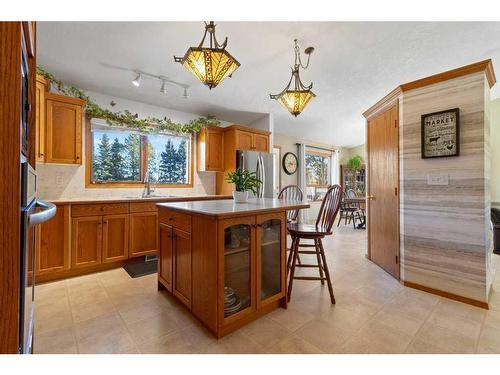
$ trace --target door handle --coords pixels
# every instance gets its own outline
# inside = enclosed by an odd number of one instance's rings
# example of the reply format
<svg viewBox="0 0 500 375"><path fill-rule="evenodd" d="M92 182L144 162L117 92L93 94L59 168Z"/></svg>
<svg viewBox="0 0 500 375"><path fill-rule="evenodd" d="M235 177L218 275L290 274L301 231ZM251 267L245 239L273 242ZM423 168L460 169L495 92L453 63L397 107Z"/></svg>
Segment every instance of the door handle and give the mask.
<svg viewBox="0 0 500 375"><path fill-rule="evenodd" d="M376 199L375 196L371 195L369 195L365 198L368 200L375 200Z"/></svg>
<svg viewBox="0 0 500 375"><path fill-rule="evenodd" d="M42 211L30 214L28 220L30 226L34 226L42 223L51 219L55 216L57 210L56 206L52 203L37 199L36 203L36 207L42 208Z"/></svg>

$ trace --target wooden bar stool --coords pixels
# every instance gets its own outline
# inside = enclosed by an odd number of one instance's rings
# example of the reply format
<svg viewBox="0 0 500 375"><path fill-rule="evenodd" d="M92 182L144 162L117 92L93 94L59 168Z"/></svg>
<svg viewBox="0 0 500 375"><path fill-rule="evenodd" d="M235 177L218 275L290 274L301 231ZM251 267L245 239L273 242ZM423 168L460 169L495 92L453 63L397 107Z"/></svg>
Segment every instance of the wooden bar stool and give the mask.
<svg viewBox="0 0 500 375"><path fill-rule="evenodd" d="M342 188L338 185L330 186L322 202L318 216L315 225L292 223L288 224L288 231L292 238L292 245L287 264L290 270L287 298L290 301L293 284L293 280L320 280L322 284L327 281L331 302L334 305L335 301L333 290L322 241L325 236L332 234L332 227L340 207L342 199ZM307 276L295 276L295 267L315 268L319 268L319 277ZM317 259L317 264L297 264L297 259L300 254L315 254ZM314 240L314 244L299 244L302 239ZM298 250L305 247L314 248L314 250Z"/></svg>
<svg viewBox="0 0 500 375"><path fill-rule="evenodd" d="M303 193L299 186L295 185L287 185L280 190L278 197L278 199L289 200L296 200L303 201ZM287 225L296 222L299 214L299 209L295 210L287 210ZM298 257L298 263L301 264L300 257ZM292 246L291 248L286 251L291 250ZM293 240L292 245L293 247ZM288 273L288 266L287 271Z"/></svg>

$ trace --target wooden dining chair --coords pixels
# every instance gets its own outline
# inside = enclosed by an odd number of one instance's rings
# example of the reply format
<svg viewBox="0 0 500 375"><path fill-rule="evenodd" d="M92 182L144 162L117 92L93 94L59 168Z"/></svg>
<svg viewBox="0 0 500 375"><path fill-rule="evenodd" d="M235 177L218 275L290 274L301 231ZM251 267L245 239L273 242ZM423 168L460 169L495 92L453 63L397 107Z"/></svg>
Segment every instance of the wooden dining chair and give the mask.
<svg viewBox="0 0 500 375"><path fill-rule="evenodd" d="M303 201L303 193L299 186L295 185L287 185L281 189L278 195L278 199L289 200L294 200ZM299 210L287 210L287 221L288 223L297 221Z"/></svg>
<svg viewBox="0 0 500 375"><path fill-rule="evenodd" d="M320 280L322 285L326 281L328 285L331 303L335 305L335 300L331 281L322 240L326 236L331 235L334 222L339 210L342 199L342 188L338 185L332 185L328 190L323 199L315 225L292 223L288 224L288 231L292 238L292 247L287 262L290 268L290 273L288 285L287 298L290 301L293 286L293 280ZM309 276L295 276L295 267L314 268L319 268L319 277ZM297 259L300 254L316 254L317 264L297 264ZM315 244L300 244L303 239L313 240ZM300 248L314 248L314 250L300 250Z"/></svg>
<svg viewBox="0 0 500 375"><path fill-rule="evenodd" d="M303 193L299 186L295 185L287 185L281 189L278 195L278 199L291 200L296 200L303 201ZM287 218L287 224L297 222L299 212L298 208L297 210L288 210L286 214ZM300 256L298 259L298 263L301 264ZM287 252L288 251L292 250L287 248Z"/></svg>

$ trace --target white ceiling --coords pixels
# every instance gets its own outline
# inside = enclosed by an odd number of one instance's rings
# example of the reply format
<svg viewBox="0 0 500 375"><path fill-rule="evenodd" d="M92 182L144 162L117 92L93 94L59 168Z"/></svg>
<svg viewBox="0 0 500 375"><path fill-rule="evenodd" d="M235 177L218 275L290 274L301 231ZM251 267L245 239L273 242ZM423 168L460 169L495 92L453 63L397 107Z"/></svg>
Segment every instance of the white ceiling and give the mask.
<svg viewBox="0 0 500 375"><path fill-rule="evenodd" d="M275 131L315 141L342 146L355 146L364 142L364 120L361 113L399 84L492 57L495 69L500 76L500 23L450 23L322 22L217 22L216 34L220 42L228 35L229 41L227 50L241 63L241 67L228 79L210 91L178 63L173 62L173 55L183 55L188 47L197 45L201 39L204 26L202 22L38 22L38 63L64 81L78 86L84 89L182 111L201 114L214 114L222 120L246 123L256 120L265 113L273 113ZM269 93L279 93L290 79L290 67L293 61L293 38L298 38L302 49L310 45L315 47L309 69L300 73L304 83L314 82L313 91L318 95L300 116L294 118L274 100L269 99ZM131 84L132 73L109 66L138 69L160 75L190 85L190 99L184 101L181 90L171 89L169 95L165 96L159 92L160 83L145 79L138 89ZM492 93L492 98L498 97L500 91L496 86Z"/></svg>

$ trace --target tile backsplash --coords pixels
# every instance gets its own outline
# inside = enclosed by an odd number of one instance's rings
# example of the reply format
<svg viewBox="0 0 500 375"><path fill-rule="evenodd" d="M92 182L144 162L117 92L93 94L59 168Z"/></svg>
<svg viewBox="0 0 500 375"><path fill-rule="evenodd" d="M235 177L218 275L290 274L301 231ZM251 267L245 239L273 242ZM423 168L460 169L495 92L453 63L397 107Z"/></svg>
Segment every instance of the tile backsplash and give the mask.
<svg viewBox="0 0 500 375"><path fill-rule="evenodd" d="M48 164L38 163L36 167L38 178L38 196L42 199L50 200L69 199L90 199L94 198L98 199L109 198L128 198L141 195L143 191L143 186L136 188L85 188L85 165L79 166L55 164ZM186 196L215 194L216 190L215 183L216 177L214 172L194 172L193 188L161 188L156 189L155 194L160 195L177 195Z"/></svg>

